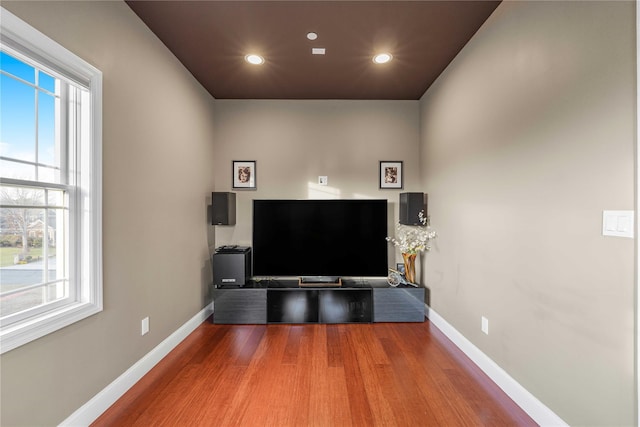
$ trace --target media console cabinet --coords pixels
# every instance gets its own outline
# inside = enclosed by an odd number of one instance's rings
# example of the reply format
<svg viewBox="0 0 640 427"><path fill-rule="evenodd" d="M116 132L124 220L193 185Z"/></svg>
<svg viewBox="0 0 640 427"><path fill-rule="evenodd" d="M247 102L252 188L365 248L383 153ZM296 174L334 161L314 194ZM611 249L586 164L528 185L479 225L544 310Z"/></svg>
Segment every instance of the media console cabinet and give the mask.
<svg viewBox="0 0 640 427"><path fill-rule="evenodd" d="M284 323L359 323L382 322L421 322L425 321L424 288L406 286L390 287L383 278L379 280L345 280L341 287L304 286L300 288L297 280L271 280L253 281L242 287L233 287L225 286L214 288L213 292L214 304L213 324L261 324Z"/></svg>

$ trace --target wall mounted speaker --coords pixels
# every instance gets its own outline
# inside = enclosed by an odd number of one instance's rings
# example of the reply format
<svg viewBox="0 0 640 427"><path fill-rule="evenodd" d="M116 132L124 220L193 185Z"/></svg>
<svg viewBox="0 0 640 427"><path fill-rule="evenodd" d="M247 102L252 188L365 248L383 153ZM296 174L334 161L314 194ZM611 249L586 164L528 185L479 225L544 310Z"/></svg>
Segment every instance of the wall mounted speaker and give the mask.
<svg viewBox="0 0 640 427"><path fill-rule="evenodd" d="M236 194L232 192L212 192L212 225L236 225Z"/></svg>
<svg viewBox="0 0 640 427"><path fill-rule="evenodd" d="M399 223L406 225L422 225L418 216L420 211L424 210L424 216L427 217L428 195L420 192L408 192L406 193L400 193L399 198L400 203L399 206Z"/></svg>

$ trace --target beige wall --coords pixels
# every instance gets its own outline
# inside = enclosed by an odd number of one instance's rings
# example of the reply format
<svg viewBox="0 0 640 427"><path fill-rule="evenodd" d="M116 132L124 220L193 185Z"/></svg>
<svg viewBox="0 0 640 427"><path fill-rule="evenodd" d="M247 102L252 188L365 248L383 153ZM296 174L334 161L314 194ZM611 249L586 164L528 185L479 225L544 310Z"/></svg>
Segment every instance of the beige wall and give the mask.
<svg viewBox="0 0 640 427"><path fill-rule="evenodd" d="M233 227L216 226L216 241L217 245L230 243L251 245L251 216L253 199L284 198L295 199L342 198L376 198L389 200L389 230L391 234L398 215L398 194L403 191L419 191L419 101L347 101L217 100L214 121L216 132L216 150L215 171L216 191L231 191L231 160L257 160L257 191L236 190L237 204L237 224ZM380 160L404 160L404 190L379 190L378 169ZM317 185L319 175L328 176L328 186L321 187ZM395 252L391 246L389 251L391 264Z"/></svg>
<svg viewBox="0 0 640 427"><path fill-rule="evenodd" d="M535 396L571 425L634 425L634 240L601 236L602 210L634 210L635 80L635 11L633 2L503 2L421 101L421 180L430 197L431 224L440 232L435 251L428 255L427 280L433 308ZM490 335L480 333L481 315L490 319Z"/></svg>
<svg viewBox="0 0 640 427"><path fill-rule="evenodd" d="M213 227L207 227L207 202L214 187L213 163L213 99L123 2L3 2L2 6L100 69L104 78L103 167L104 312L1 355L2 426L56 425L85 403L209 303L210 268L207 237ZM150 334L140 337L140 322L144 316L150 316Z"/></svg>

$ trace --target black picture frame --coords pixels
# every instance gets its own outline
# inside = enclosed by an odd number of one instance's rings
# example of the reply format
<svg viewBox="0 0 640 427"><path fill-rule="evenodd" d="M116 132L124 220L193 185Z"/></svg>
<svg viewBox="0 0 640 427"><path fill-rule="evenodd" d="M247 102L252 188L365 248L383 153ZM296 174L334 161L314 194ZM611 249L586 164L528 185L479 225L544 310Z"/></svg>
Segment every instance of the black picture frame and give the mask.
<svg viewBox="0 0 640 427"><path fill-rule="evenodd" d="M232 160L232 188L235 190L256 190L257 188L256 160Z"/></svg>
<svg viewBox="0 0 640 427"><path fill-rule="evenodd" d="M403 189L403 161L379 161L379 189Z"/></svg>

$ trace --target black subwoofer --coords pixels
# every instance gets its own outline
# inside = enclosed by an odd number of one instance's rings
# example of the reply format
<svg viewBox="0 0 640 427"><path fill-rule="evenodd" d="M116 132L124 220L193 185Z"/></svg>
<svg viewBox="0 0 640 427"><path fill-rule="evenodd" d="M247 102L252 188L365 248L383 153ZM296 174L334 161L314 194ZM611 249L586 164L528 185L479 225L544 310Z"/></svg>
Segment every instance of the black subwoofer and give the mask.
<svg viewBox="0 0 640 427"><path fill-rule="evenodd" d="M229 285L238 286L243 286L251 279L251 248L247 247L229 246L225 246L217 249L213 256L212 264L213 272L214 285L219 286Z"/></svg>

